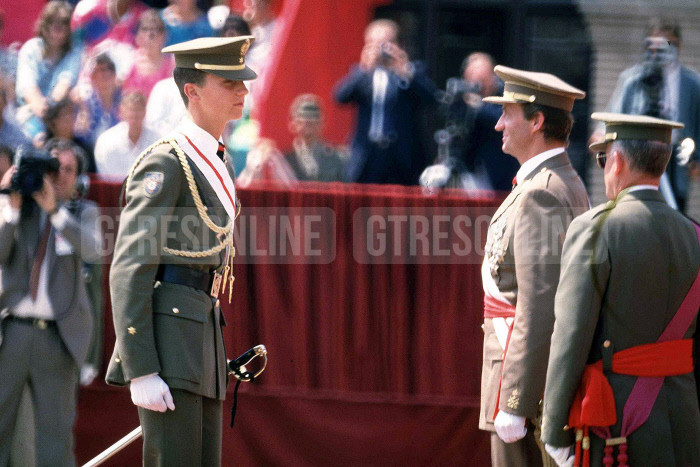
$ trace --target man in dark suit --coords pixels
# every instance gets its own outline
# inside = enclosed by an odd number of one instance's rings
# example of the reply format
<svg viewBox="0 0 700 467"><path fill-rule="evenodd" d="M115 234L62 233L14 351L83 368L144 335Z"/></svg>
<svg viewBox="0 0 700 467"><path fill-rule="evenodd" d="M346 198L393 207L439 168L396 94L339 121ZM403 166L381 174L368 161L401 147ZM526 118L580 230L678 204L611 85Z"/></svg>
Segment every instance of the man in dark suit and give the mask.
<svg viewBox="0 0 700 467"><path fill-rule="evenodd" d="M676 120L684 124L684 128L674 130L672 143L676 146L686 138L691 138L697 143L700 139L700 74L695 70L680 64L678 57L681 45L681 30L677 23L656 19L650 24L645 42L645 58L643 62L625 70L621 74L608 106L608 111L627 114L641 115ZM690 188L689 177L699 178L700 174L697 150L690 161L680 160L674 156L670 161L666 171L673 198L679 210L684 212ZM601 135L597 134L592 139L599 139Z"/></svg>
<svg viewBox="0 0 700 467"><path fill-rule="evenodd" d="M489 226L482 272L485 299L484 320L484 341L479 428L491 432L491 457L493 466L523 466L542 465L543 458L532 423L538 418L540 400L543 394L549 343L554 317L554 293L559 274L560 251L566 229L572 220L590 207L585 188L569 160L566 149L573 121L570 113L576 100L584 97L585 93L550 74L518 70L498 65L494 70L505 82L503 95L487 97L485 101L503 105L503 112L495 128L502 133L502 150L522 164L514 180L514 188L495 213Z"/></svg>
<svg viewBox="0 0 700 467"><path fill-rule="evenodd" d="M659 192L660 178L671 156L672 129L681 129L681 123L649 117L601 113L591 117L606 122L605 138L591 146L604 170L606 195L610 200L574 220L568 230L562 256L562 270L555 301L555 318L544 399L542 440L559 465L570 465L572 455L591 465L603 465L603 457L628 465L676 466L700 465L700 419L696 377L693 373L693 363L698 361L697 313L700 306L700 227L667 205ZM571 450L575 438L579 446Z"/></svg>
<svg viewBox="0 0 700 467"><path fill-rule="evenodd" d="M427 152L422 136L421 118L426 110L435 104L435 86L425 73L423 66L419 63L410 62L407 53L397 45L398 27L392 20L380 19L369 24L365 31L365 43L358 66L339 82L335 91L335 99L341 104L352 103L358 106L357 126L351 145L351 157L347 170L348 181L362 183L417 184L419 175L428 164Z"/></svg>
<svg viewBox="0 0 700 467"><path fill-rule="evenodd" d="M129 385L133 403L137 406L143 433L143 461L146 466L216 466L221 464L222 414L227 382L226 360L222 328L224 321L218 297L225 289L230 301L233 278L230 274L233 254L233 224L239 208L235 190L233 166L219 138L227 122L241 117L247 89L243 81L255 78L257 74L245 65L245 55L254 39L251 35L225 38L202 38L166 47L162 52L175 54L174 78L187 109L187 114L173 133L154 143L137 158L125 182L125 203L121 216L110 275L110 284L116 340L106 379L109 384Z"/></svg>
<svg viewBox="0 0 700 467"><path fill-rule="evenodd" d="M41 189L24 198L14 190L0 199L0 372L0 465L7 465L20 398L25 385L29 386L36 415L36 458L38 465L75 466L72 431L75 418L77 380L90 344L92 324L91 309L82 276L83 261L92 262L99 260L102 240L97 221L98 210L94 204L88 202L78 215L67 208L66 202L70 200L75 190L77 177L86 167L80 149L66 141L55 145L50 155L60 162L59 172L45 177ZM17 170L13 167L3 176L2 188L11 188L12 176Z"/></svg>
<svg viewBox="0 0 700 467"><path fill-rule="evenodd" d="M489 185L480 188L504 191L510 191L512 187L512 179L520 167L517 159L501 151L501 134L494 129L501 113L501 108L497 104L481 102L481 98L498 94L502 84L493 71L495 63L490 55L482 52L475 52L464 58L462 80L468 88L467 92L458 95L448 109L447 126L455 129L455 133L450 142L450 156L458 159L471 172L476 173L479 180L482 171Z"/></svg>

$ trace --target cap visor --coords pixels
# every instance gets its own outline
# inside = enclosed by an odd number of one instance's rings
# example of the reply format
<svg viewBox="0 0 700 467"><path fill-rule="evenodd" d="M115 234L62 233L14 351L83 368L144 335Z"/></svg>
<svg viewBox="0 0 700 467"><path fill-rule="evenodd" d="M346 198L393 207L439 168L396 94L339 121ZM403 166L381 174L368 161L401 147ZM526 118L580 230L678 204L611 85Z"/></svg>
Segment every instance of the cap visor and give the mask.
<svg viewBox="0 0 700 467"><path fill-rule="evenodd" d="M610 141L600 141L602 142L597 142L590 145L589 144L589 149L594 152L596 152L605 151L607 146Z"/></svg>
<svg viewBox="0 0 700 467"><path fill-rule="evenodd" d="M523 100L519 100L511 98L507 98L502 96L490 96L482 99L482 101L487 103L502 104L500 105L507 103L530 103L528 102Z"/></svg>
<svg viewBox="0 0 700 467"><path fill-rule="evenodd" d="M251 80L256 78L257 74L247 66L242 70L201 70L208 73L213 74L222 78L232 80L238 81Z"/></svg>

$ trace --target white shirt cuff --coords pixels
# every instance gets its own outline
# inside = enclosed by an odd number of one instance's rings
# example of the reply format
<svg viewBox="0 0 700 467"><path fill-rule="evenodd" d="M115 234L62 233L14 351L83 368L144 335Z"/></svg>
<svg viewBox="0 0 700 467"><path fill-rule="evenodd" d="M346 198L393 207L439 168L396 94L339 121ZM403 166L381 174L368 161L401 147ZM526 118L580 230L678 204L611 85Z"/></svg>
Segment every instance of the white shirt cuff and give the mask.
<svg viewBox="0 0 700 467"><path fill-rule="evenodd" d="M158 372L154 372L149 374L137 377L131 379L131 382L135 382L143 380L159 374Z"/></svg>
<svg viewBox="0 0 700 467"><path fill-rule="evenodd" d="M6 204L4 207L2 215L3 215L3 219L6 223L11 224L15 224L19 223L20 213L19 209L14 209L10 204Z"/></svg>
<svg viewBox="0 0 700 467"><path fill-rule="evenodd" d="M70 214L65 207L61 206L54 214L50 216L51 223L58 231L62 231L65 227L68 221L68 217Z"/></svg>

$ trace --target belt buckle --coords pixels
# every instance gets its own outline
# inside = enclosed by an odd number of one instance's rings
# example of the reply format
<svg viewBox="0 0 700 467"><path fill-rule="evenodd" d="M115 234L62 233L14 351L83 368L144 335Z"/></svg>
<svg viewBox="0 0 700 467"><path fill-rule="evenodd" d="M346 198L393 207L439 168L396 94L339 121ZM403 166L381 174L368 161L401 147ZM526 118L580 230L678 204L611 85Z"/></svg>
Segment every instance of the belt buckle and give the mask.
<svg viewBox="0 0 700 467"><path fill-rule="evenodd" d="M211 297L218 297L222 280L222 274L218 273L215 272L210 293Z"/></svg>

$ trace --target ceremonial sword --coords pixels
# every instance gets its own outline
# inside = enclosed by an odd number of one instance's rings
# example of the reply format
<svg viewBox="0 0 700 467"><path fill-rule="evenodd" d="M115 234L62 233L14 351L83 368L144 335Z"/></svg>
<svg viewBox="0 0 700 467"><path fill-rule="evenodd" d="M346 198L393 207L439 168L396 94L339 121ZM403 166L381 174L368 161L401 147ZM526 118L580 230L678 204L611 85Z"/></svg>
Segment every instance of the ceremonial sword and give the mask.
<svg viewBox="0 0 700 467"><path fill-rule="evenodd" d="M232 413L235 413L237 388L241 381L248 382L254 381L265 370L267 363L267 351L265 345L257 345L247 351L236 359L227 361L228 373L233 375L237 380L236 388L234 392L234 403ZM88 462L81 467L95 467L100 465L134 441L142 436L142 427L140 425L125 436ZM261 368L254 373L247 370L245 366L257 357L263 358L263 364ZM233 427L233 418L231 424Z"/></svg>

